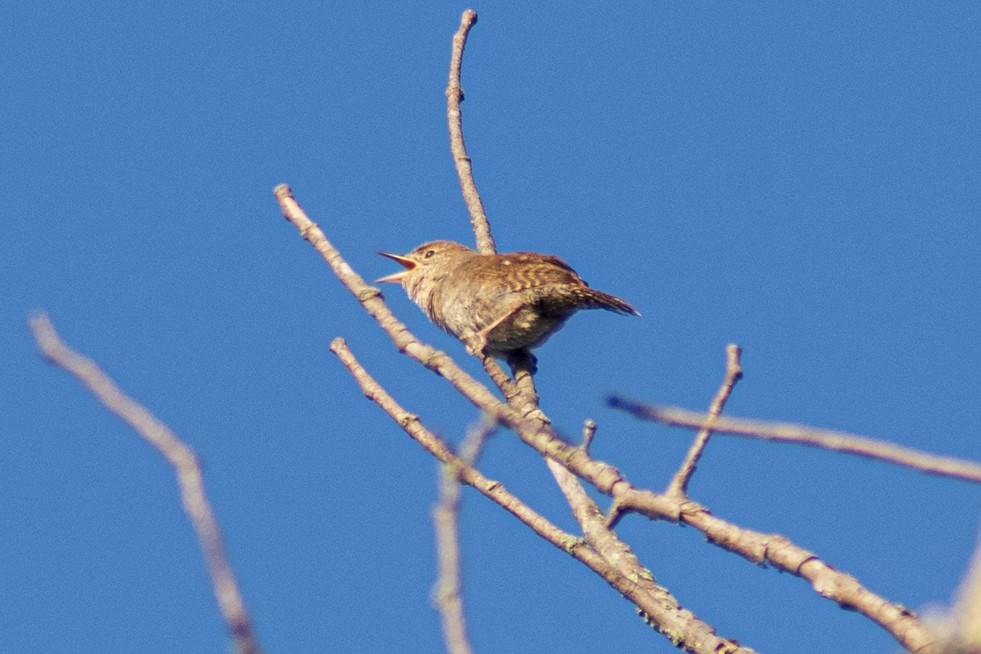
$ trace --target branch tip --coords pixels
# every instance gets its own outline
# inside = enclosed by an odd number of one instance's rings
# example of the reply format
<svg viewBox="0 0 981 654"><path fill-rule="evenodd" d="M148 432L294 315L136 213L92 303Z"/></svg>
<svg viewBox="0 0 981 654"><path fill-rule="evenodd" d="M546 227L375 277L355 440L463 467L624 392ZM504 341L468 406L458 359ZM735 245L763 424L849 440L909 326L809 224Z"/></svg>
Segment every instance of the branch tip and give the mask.
<svg viewBox="0 0 981 654"><path fill-rule="evenodd" d="M285 183L281 183L276 186L273 190L273 194L277 199L281 200L285 198L292 198L293 194L291 189L289 185Z"/></svg>

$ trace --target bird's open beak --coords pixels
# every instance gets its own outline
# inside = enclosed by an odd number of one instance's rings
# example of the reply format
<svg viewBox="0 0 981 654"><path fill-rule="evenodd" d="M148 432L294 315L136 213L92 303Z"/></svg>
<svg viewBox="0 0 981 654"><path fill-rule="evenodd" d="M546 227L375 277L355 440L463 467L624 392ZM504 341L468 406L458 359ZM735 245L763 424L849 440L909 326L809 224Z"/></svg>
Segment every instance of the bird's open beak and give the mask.
<svg viewBox="0 0 981 654"><path fill-rule="evenodd" d="M401 283L406 275L417 266L415 261L404 256L383 252L378 252L379 255L389 258L397 262L407 269L394 273L375 280L375 283Z"/></svg>

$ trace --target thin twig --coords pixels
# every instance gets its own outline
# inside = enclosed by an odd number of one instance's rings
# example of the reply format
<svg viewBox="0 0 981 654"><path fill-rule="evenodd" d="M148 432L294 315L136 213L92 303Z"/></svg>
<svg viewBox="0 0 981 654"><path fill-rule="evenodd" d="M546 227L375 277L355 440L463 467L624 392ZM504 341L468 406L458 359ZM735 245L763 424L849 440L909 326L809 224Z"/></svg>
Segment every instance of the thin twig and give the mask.
<svg viewBox="0 0 981 654"><path fill-rule="evenodd" d="M609 400L610 405L627 411L638 417L670 425L698 429L709 428L714 432L780 442L793 443L847 453L891 463L926 473L981 483L981 463L963 459L936 455L864 436L794 424L721 417L717 417L673 407L651 405L633 402L619 397L614 397Z"/></svg>
<svg viewBox="0 0 981 654"><path fill-rule="evenodd" d="M539 403L539 398L534 380L534 375L536 371L536 358L530 352L523 350L509 352L508 363L512 373L514 393L509 395L504 388L501 388L509 405L516 410L523 420L545 427L552 422L540 408Z"/></svg>
<svg viewBox="0 0 981 654"><path fill-rule="evenodd" d="M447 113L451 150L465 201L471 216L471 223L475 233L478 253L491 254L496 253L496 247L485 211L474 181L471 160L467 152L463 137L461 104L464 98L464 94L461 84L461 73L463 54L469 32L477 20L477 13L468 9L462 13L460 26L453 38L448 84L446 89Z"/></svg>
<svg viewBox="0 0 981 654"><path fill-rule="evenodd" d="M459 457L473 466L478 461L488 440L494 435L498 428L497 421L490 417L482 414L478 421L467 429L464 438L459 447Z"/></svg>
<svg viewBox="0 0 981 654"><path fill-rule="evenodd" d="M439 501L434 508L433 517L437 555L438 578L433 590L434 602L441 616L445 644L449 654L470 654L472 650L467 632L462 593L458 519L461 502L461 491L456 472L451 465L441 464L439 471ZM483 415L480 421L468 429L459 451L460 459L470 465L474 465L486 440L497 428L497 422Z"/></svg>
<svg viewBox="0 0 981 654"><path fill-rule="evenodd" d="M685 459L667 487L666 494L673 496L682 497L686 496L688 485L713 431L707 427L700 430L689 449ZM729 344L726 348L726 368L723 381L709 407L709 415L714 416L720 415L735 386L742 377L743 373L740 362L741 348L735 344Z"/></svg>
<svg viewBox="0 0 981 654"><path fill-rule="evenodd" d="M598 427L597 423L591 419L585 419L583 426L583 433L582 431L583 438L581 446L588 454L589 452Z"/></svg>
<svg viewBox="0 0 981 654"><path fill-rule="evenodd" d="M495 358L489 355L480 357L485 370L494 384L502 393L508 403L510 403L512 398L516 397L520 391Z"/></svg>
<svg viewBox="0 0 981 654"><path fill-rule="evenodd" d="M155 448L175 469L184 509L195 531L210 574L215 596L227 628L232 636L236 652L240 654L259 654L261 649L224 548L220 528L205 492L201 470L195 453L168 428L144 407L129 397L90 359L72 349L62 341L46 314L41 313L30 316L29 324L37 343L47 359L78 379L107 409L132 427L138 435Z"/></svg>

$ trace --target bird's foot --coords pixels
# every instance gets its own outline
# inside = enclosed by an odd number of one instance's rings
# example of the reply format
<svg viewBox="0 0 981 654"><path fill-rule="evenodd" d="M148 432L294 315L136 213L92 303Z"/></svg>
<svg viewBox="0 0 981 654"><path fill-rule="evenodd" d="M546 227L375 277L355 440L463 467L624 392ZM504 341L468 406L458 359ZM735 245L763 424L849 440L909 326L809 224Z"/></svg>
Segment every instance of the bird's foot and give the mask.
<svg viewBox="0 0 981 654"><path fill-rule="evenodd" d="M484 351L487 346L486 334L479 332L462 340L467 351L471 356L480 357L484 356Z"/></svg>

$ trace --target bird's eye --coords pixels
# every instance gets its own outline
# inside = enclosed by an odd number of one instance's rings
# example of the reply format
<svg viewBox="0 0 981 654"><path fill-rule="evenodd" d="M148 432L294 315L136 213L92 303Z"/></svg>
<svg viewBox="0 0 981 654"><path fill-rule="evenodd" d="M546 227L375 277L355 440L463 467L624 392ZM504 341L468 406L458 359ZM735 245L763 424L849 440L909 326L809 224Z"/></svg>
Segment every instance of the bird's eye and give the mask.
<svg viewBox="0 0 981 654"><path fill-rule="evenodd" d="M435 254L435 250L431 249L425 252L424 256L425 260L430 258Z"/></svg>

